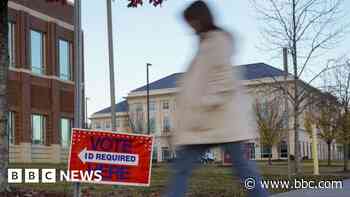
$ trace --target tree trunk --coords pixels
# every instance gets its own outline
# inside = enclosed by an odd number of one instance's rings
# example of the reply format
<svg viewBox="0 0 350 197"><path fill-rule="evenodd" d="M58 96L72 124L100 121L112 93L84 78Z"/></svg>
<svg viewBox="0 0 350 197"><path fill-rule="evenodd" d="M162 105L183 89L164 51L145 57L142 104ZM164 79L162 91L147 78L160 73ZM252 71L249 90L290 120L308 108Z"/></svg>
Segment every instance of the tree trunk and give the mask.
<svg viewBox="0 0 350 197"><path fill-rule="evenodd" d="M9 156L8 148L8 144L7 119L8 115L7 96L7 79L9 63L8 38L8 10L7 6L8 4L8 0L1 0L0 3L0 192L5 192L8 186L7 181L7 172Z"/></svg>
<svg viewBox="0 0 350 197"><path fill-rule="evenodd" d="M347 143L344 143L343 145L344 149L343 154L344 167L344 171L348 171L348 158L349 152L348 154L349 148L349 147Z"/></svg>
<svg viewBox="0 0 350 197"><path fill-rule="evenodd" d="M343 144L343 165L344 163L343 169L345 172L348 171L348 167L349 149L349 140L346 136L346 135L349 131L346 129L350 129L345 125L347 125L345 121L349 120L348 119L348 112L349 114L348 107L348 102L345 103L347 104L343 107L345 108L343 124L343 133L345 138Z"/></svg>
<svg viewBox="0 0 350 197"><path fill-rule="evenodd" d="M295 160L294 173L299 174L301 171L300 167L301 159L299 147L299 122L298 117L299 119L297 112L298 114L298 108L296 105L294 108L294 123L293 127L294 131L294 150Z"/></svg>
<svg viewBox="0 0 350 197"><path fill-rule="evenodd" d="M295 0L293 0L292 3L293 28L292 49L293 75L294 73L294 99L293 97L294 103L294 110L293 108L294 114L294 123L293 127L294 131L294 145L295 159L295 163L294 172L298 175L301 171L300 164L301 162L299 146L299 100L300 102L298 87L297 83L298 81L298 66L297 45L297 40L296 35L297 35L296 14L296 4Z"/></svg>
<svg viewBox="0 0 350 197"><path fill-rule="evenodd" d="M328 160L328 166L331 166L331 142L327 142L327 148L328 154L327 152L328 156L327 158Z"/></svg>

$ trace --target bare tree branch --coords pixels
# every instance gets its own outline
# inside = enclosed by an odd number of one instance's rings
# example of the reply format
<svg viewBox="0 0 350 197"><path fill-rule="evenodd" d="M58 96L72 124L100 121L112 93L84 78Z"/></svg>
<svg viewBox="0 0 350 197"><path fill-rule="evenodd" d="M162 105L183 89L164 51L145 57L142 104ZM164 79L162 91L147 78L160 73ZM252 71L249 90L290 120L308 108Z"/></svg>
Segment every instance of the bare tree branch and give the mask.
<svg viewBox="0 0 350 197"><path fill-rule="evenodd" d="M295 81L294 86L294 90L290 93L288 89L286 91L289 100L291 100L293 105L293 111L295 143L298 143L299 129L299 117L307 107L308 105L312 105L315 96L314 93L308 86L323 73L331 68L327 66L318 73L307 83L299 80L314 58L318 54L323 50L327 48L332 48L344 38L346 30L350 25L343 23L340 17L343 12L340 7L343 5L344 0L256 0L252 0L252 2L262 20L262 30L261 34L264 38L264 42L276 47L279 51L283 47L287 47L292 57L293 72ZM295 150L296 160L296 173L300 172L299 164L300 162L300 151L297 146ZM277 84L277 88L282 90L287 88ZM349 101L348 96L345 101Z"/></svg>

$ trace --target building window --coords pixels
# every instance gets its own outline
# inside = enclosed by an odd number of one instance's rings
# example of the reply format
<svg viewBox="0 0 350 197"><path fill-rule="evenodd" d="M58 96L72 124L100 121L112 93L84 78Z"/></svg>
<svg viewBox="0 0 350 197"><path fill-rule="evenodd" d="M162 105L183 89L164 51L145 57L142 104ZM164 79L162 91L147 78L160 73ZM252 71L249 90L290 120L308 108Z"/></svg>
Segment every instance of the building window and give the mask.
<svg viewBox="0 0 350 197"><path fill-rule="evenodd" d="M71 77L72 59L71 44L67 41L63 40L59 40L59 68L60 76L59 74L60 79L65 80L69 80L73 79Z"/></svg>
<svg viewBox="0 0 350 197"><path fill-rule="evenodd" d="M283 128L284 128L288 130L289 126L288 115L287 111L284 111L282 116L283 118L282 122Z"/></svg>
<svg viewBox="0 0 350 197"><path fill-rule="evenodd" d="M15 24L10 22L8 24L8 43L9 59L9 66L10 68L14 68L15 66Z"/></svg>
<svg viewBox="0 0 350 197"><path fill-rule="evenodd" d="M40 75L45 74L45 69L44 65L45 57L44 49L45 49L44 45L45 45L44 37L44 33L37 31L31 30L30 33L30 57L31 69L33 73L38 74Z"/></svg>
<svg viewBox="0 0 350 197"><path fill-rule="evenodd" d="M150 126L150 131L151 133L155 133L156 131L156 121L154 116L150 116L150 124L149 122Z"/></svg>
<svg viewBox="0 0 350 197"><path fill-rule="evenodd" d="M144 119L143 108L142 104L138 103L140 104L135 104L136 108L136 117L134 117L135 119L135 124L134 122L135 126L134 124L135 131L139 133L144 131L144 123L145 125Z"/></svg>
<svg viewBox="0 0 350 197"><path fill-rule="evenodd" d="M267 98L262 96L259 100L258 102L258 106L260 107L261 114L260 114L264 119L268 118L269 112L268 114L269 106L269 102Z"/></svg>
<svg viewBox="0 0 350 197"><path fill-rule="evenodd" d="M143 119L137 119L135 125L135 129L136 133L142 133L144 130L144 123Z"/></svg>
<svg viewBox="0 0 350 197"><path fill-rule="evenodd" d="M163 110L168 110L169 108L169 102L170 101L167 100L163 101L162 106Z"/></svg>
<svg viewBox="0 0 350 197"><path fill-rule="evenodd" d="M45 135L46 125L46 120L45 116L36 114L33 114L32 117L32 143L35 144L44 144Z"/></svg>
<svg viewBox="0 0 350 197"><path fill-rule="evenodd" d="M149 124L150 128L150 133L155 133L156 131L156 112L157 110L156 103L155 101L151 101L150 104L150 120Z"/></svg>
<svg viewBox="0 0 350 197"><path fill-rule="evenodd" d="M111 129L111 120L106 120L105 123L105 129L107 130Z"/></svg>
<svg viewBox="0 0 350 197"><path fill-rule="evenodd" d="M135 111L138 112L143 112L143 108L142 104L138 103L139 104L135 104Z"/></svg>
<svg viewBox="0 0 350 197"><path fill-rule="evenodd" d="M152 160L156 162L158 159L158 147L155 143L153 146Z"/></svg>
<svg viewBox="0 0 350 197"><path fill-rule="evenodd" d="M11 144L14 144L15 136L15 113L13 112L9 112L8 121L8 125L9 137L8 135L9 139L9 143Z"/></svg>
<svg viewBox="0 0 350 197"><path fill-rule="evenodd" d="M247 155L248 153L247 158L251 159L255 159L255 144L253 143L247 143L246 145L247 153Z"/></svg>
<svg viewBox="0 0 350 197"><path fill-rule="evenodd" d="M262 147L261 150L261 157L264 158L271 158L272 156L272 150L271 146L260 146Z"/></svg>
<svg viewBox="0 0 350 197"><path fill-rule="evenodd" d="M280 158L287 158L288 154L288 144L284 141L282 141L279 145L279 150Z"/></svg>
<svg viewBox="0 0 350 197"><path fill-rule="evenodd" d="M163 132L165 133L170 132L171 126L170 122L170 118L167 116L165 116L163 120Z"/></svg>
<svg viewBox="0 0 350 197"><path fill-rule="evenodd" d="M120 118L119 120L118 118L116 121L116 127L118 128L122 127L121 122Z"/></svg>
<svg viewBox="0 0 350 197"><path fill-rule="evenodd" d="M337 145L337 159L342 159L343 153L343 145Z"/></svg>
<svg viewBox="0 0 350 197"><path fill-rule="evenodd" d="M149 111L151 112L155 112L156 110L156 102L152 101L154 102L150 102L149 107Z"/></svg>
<svg viewBox="0 0 350 197"><path fill-rule="evenodd" d="M168 147L162 147L161 150L162 156L162 160L165 161L172 159L171 158L171 153Z"/></svg>
<svg viewBox="0 0 350 197"><path fill-rule="evenodd" d="M72 130L71 124L71 120L66 118L61 118L60 124L61 136L61 145L64 147L69 147L71 139L70 140L71 136L71 128Z"/></svg>
<svg viewBox="0 0 350 197"><path fill-rule="evenodd" d="M96 121L95 124L95 128L97 129L101 129L101 123L98 121Z"/></svg>

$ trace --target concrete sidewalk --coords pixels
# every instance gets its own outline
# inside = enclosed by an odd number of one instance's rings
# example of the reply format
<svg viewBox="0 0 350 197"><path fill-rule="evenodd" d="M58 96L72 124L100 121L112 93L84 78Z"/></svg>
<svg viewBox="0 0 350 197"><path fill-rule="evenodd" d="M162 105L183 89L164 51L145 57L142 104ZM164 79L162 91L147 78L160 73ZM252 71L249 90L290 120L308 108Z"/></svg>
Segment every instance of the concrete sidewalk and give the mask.
<svg viewBox="0 0 350 197"><path fill-rule="evenodd" d="M272 195L272 197L350 197L350 179L348 179L343 181L343 188L341 189L306 189L296 190L289 192Z"/></svg>

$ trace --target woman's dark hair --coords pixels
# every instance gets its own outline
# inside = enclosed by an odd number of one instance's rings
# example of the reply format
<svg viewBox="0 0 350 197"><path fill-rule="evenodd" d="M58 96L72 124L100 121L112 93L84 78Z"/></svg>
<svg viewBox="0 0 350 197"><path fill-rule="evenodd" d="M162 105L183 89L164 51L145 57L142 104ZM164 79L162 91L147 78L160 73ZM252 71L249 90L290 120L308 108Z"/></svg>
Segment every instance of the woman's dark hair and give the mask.
<svg viewBox="0 0 350 197"><path fill-rule="evenodd" d="M201 32L206 32L211 30L220 29L215 25L214 20L212 13L209 8L207 4L201 0L200 0L193 2L191 5L184 10L183 15L186 21L196 20L200 22L201 28Z"/></svg>

